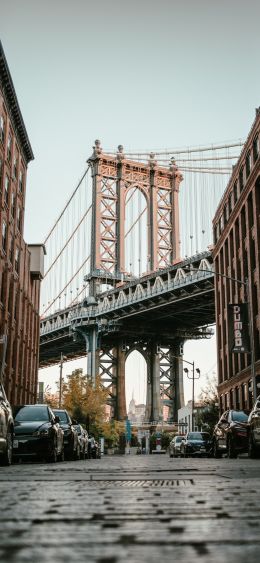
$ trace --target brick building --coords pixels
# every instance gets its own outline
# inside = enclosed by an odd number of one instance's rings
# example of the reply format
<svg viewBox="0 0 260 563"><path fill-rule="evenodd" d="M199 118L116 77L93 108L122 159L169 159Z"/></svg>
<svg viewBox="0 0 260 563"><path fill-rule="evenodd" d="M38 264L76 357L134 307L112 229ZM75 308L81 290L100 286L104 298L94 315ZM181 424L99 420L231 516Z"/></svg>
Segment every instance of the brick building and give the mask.
<svg viewBox="0 0 260 563"><path fill-rule="evenodd" d="M17 99L14 87L1 42L0 43L0 195L1 199L0 208L0 336L7 335L7 346L5 360L3 367L3 376L7 395L12 404L24 402L34 402L36 398L37 384L39 338L39 305L40 283L43 271L43 261L44 247L40 245L26 245L23 238L27 164L34 158ZM3 355L0 360L2 366Z"/></svg>
<svg viewBox="0 0 260 563"><path fill-rule="evenodd" d="M213 252L215 271L236 279L249 282L252 308L252 318L254 330L254 349L256 381L260 381L260 230L260 107L256 112L256 117L239 159L233 170L231 178L213 220L214 238L214 247ZM246 286L216 275L216 289L215 296L218 363L218 385L221 411L229 407L238 409L251 408L252 402L251 358L250 353L230 353L227 307L229 303L239 303L247 300Z"/></svg>

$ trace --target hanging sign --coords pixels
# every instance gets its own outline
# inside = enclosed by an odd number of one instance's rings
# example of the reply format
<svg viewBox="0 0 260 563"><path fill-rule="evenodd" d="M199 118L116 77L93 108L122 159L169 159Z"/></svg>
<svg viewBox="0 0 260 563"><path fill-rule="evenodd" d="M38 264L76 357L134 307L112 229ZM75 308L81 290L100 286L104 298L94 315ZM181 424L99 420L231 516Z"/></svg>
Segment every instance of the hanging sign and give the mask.
<svg viewBox="0 0 260 563"><path fill-rule="evenodd" d="M240 303L238 304L228 304L228 316L229 338L229 348L230 352L235 353L248 353L250 350L248 318L248 303Z"/></svg>

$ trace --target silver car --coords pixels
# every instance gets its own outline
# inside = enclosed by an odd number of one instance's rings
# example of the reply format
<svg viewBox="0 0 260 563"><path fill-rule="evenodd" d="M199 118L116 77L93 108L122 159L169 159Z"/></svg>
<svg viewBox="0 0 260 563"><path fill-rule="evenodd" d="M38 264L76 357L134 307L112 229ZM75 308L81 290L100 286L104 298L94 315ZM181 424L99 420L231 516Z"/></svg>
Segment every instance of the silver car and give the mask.
<svg viewBox="0 0 260 563"><path fill-rule="evenodd" d="M181 455L180 449L181 443L183 439L183 436L178 435L174 437L170 443L169 448L169 456L172 457L177 457Z"/></svg>

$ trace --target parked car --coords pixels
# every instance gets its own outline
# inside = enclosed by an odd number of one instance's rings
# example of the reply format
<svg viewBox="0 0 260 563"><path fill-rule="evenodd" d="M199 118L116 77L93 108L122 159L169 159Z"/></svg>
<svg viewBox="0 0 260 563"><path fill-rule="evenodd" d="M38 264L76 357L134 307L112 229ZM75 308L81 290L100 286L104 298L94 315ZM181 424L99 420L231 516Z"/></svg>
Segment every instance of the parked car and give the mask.
<svg viewBox="0 0 260 563"><path fill-rule="evenodd" d="M211 438L209 433L203 432L188 432L181 442L180 449L180 455L183 457L194 456L204 456L209 457L211 450Z"/></svg>
<svg viewBox="0 0 260 563"><path fill-rule="evenodd" d="M175 436L171 441L169 445L169 453L170 457L177 457L181 455L180 449L181 443L183 439L183 436L177 435L179 436Z"/></svg>
<svg viewBox="0 0 260 563"><path fill-rule="evenodd" d="M14 407L14 429L13 452L14 458L38 458L45 459L50 462L55 462L59 459L60 461L64 460L64 436L63 431L59 424L59 419L52 411L49 406L45 404L41 405L21 405Z"/></svg>
<svg viewBox="0 0 260 563"><path fill-rule="evenodd" d="M13 439L14 425L12 411L11 407L7 399L4 388L2 383L0 383L0 464L5 465L10 465L12 461Z"/></svg>
<svg viewBox="0 0 260 563"><path fill-rule="evenodd" d="M84 458L88 457L88 434L86 430L79 424L75 424L74 426L77 432L80 446L80 455L81 459L86 459Z"/></svg>
<svg viewBox="0 0 260 563"><path fill-rule="evenodd" d="M71 418L66 410L62 409L53 409L54 414L59 417L61 426L64 432L64 443L65 459L76 459L76 460L80 459L80 445L77 431L73 423Z"/></svg>
<svg viewBox="0 0 260 563"><path fill-rule="evenodd" d="M260 457L260 396L258 396L256 401L251 412L248 417L249 433L248 440L249 438L248 449L248 453L250 458L256 458Z"/></svg>
<svg viewBox="0 0 260 563"><path fill-rule="evenodd" d="M230 409L224 412L215 427L213 433L212 453L215 458L220 458L225 452L229 458L236 458L239 453L248 452L248 415L243 410L239 411Z"/></svg>

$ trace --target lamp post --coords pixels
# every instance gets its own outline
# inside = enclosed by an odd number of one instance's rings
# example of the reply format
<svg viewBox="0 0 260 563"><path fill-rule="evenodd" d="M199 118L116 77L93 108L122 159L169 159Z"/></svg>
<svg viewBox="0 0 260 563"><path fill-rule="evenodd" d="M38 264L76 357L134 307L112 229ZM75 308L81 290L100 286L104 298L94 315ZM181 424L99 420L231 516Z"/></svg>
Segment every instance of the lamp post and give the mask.
<svg viewBox="0 0 260 563"><path fill-rule="evenodd" d="M62 392L62 379L63 365L65 359L66 361L67 357L62 354L64 353L61 353L60 360L60 369L59 386L59 408L61 408Z"/></svg>
<svg viewBox="0 0 260 563"><path fill-rule="evenodd" d="M246 293L248 304L248 315L249 325L250 345L251 367L251 373L253 393L253 401L256 401L257 395L256 375L255 370L255 355L254 334L253 311L252 296L251 285L248 278L244 281L212 270L205 269L201 270L192 267L188 270L191 272L196 271L194 272L203 271L215 274L214 275L222 277L239 284L244 286L246 289Z"/></svg>
<svg viewBox="0 0 260 563"><path fill-rule="evenodd" d="M192 411L191 415L192 421L192 431L194 431L194 395L195 379L199 379L200 377L200 369L198 368L196 368L196 373L199 375L195 376L195 369L194 360L193 362L189 362L189 361L183 359L184 362L187 363L192 366L192 376L189 376L189 372L188 368L184 368L184 371L189 379L192 379Z"/></svg>

